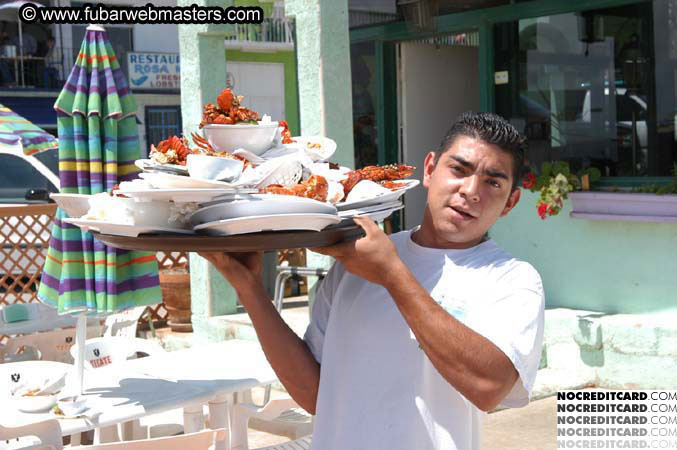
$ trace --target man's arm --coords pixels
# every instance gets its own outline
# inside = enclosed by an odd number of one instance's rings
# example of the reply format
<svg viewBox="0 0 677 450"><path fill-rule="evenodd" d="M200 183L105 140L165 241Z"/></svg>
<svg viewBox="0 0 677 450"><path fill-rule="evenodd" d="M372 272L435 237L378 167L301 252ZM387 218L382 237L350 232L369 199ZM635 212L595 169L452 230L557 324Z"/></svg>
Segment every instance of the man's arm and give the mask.
<svg viewBox="0 0 677 450"><path fill-rule="evenodd" d="M507 396L519 375L509 358L489 340L466 326L449 314L430 297L398 257L398 263L390 270L388 279L384 284L418 341L421 347L435 367L448 382L482 411L491 411Z"/></svg>
<svg viewBox="0 0 677 450"><path fill-rule="evenodd" d="M243 306L249 314L266 357L280 380L294 400L309 413L315 414L316 402L319 385L320 367L304 341L297 336L283 320L264 290L261 280L261 254L254 253L240 254L210 253L199 253L213 264L235 289Z"/></svg>
<svg viewBox="0 0 677 450"><path fill-rule="evenodd" d="M354 242L314 250L334 257L344 264L347 270L371 282L384 286L392 297L401 313L416 337L421 347L440 374L455 388L480 409L488 411L497 406L510 391L519 375L509 358L489 340L466 326L454 318L435 302L420 284L399 257L393 244L371 219L356 218L355 222L366 230L366 237Z"/></svg>

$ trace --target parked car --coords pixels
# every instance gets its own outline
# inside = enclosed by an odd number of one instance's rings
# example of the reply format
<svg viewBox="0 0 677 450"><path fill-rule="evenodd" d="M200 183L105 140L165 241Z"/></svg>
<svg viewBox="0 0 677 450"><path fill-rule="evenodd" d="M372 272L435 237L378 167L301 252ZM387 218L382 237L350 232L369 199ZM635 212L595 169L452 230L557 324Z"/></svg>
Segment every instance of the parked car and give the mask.
<svg viewBox="0 0 677 450"><path fill-rule="evenodd" d="M51 150L31 156L19 155L0 152L0 208L29 204L38 204L50 202L49 193L59 192L58 162L58 154L56 150ZM16 248L26 249L34 246L38 251L42 246L41 242L34 243L35 235L23 229L18 218L14 217L0 220L0 257L0 281L4 278L4 282L0 282L0 292L4 292L17 278L21 279L23 284L27 284L33 275L29 269L22 251ZM42 231L40 238L44 242L49 242L49 231ZM17 284L13 290L18 293L22 290ZM33 290L37 287L33 284L29 289ZM8 269L13 272L7 274Z"/></svg>
<svg viewBox="0 0 677 450"><path fill-rule="evenodd" d="M58 161L58 150L50 150L32 156L18 155L11 153L4 153L0 151L0 168L2 168L2 176L0 176L0 204L20 204L43 203L49 202L49 193L59 191Z"/></svg>

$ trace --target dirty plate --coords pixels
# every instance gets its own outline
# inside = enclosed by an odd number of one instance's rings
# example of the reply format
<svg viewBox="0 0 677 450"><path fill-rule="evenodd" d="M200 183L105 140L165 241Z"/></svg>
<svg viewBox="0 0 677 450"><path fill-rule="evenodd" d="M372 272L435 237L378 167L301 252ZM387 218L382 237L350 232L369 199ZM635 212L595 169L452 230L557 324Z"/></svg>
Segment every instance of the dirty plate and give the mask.
<svg viewBox="0 0 677 450"><path fill-rule="evenodd" d="M231 235L272 231L305 230L320 231L330 225L339 223L341 220L337 215L325 214L277 214L252 217L242 217L206 223L194 227L194 230L204 232L211 235Z"/></svg>
<svg viewBox="0 0 677 450"><path fill-rule="evenodd" d="M77 226L85 232L89 232L91 230L106 234L133 237L139 236L140 234L155 233L193 234L195 233L190 230L149 225L140 225L118 224L100 221L82 219L66 218L64 222Z"/></svg>

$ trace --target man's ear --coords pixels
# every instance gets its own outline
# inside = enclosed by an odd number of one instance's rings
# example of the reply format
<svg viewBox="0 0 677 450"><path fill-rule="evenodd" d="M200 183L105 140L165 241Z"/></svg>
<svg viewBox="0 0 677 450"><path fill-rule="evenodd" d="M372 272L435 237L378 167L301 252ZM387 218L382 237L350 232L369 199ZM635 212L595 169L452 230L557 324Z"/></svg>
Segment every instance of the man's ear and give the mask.
<svg viewBox="0 0 677 450"><path fill-rule="evenodd" d="M433 171L434 171L436 165L435 160L436 152L429 152L424 161L423 174L423 185L425 188L429 188Z"/></svg>
<svg viewBox="0 0 677 450"><path fill-rule="evenodd" d="M521 194L521 188L515 188L510 195L502 212L501 213L500 217L504 217L518 204Z"/></svg>

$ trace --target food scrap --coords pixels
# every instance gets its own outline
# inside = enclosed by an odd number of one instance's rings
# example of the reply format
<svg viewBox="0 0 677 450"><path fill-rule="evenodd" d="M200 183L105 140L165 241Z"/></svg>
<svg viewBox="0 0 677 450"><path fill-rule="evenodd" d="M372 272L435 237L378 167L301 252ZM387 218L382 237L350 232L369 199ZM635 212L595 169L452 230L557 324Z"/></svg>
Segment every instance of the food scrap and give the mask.
<svg viewBox="0 0 677 450"><path fill-rule="evenodd" d="M176 136L172 136L167 139L160 142L157 147L151 145L150 159L160 164L173 164L185 166L187 155L196 152L190 149L188 140L185 138L180 138Z"/></svg>
<svg viewBox="0 0 677 450"><path fill-rule="evenodd" d="M204 111L202 120L198 127L201 128L208 124L226 124L249 123L257 123L261 118L259 114L241 105L244 96L235 96L230 88L223 90L221 94L217 97L217 105L208 102L204 107Z"/></svg>
<svg viewBox="0 0 677 450"><path fill-rule="evenodd" d="M315 175L311 175L309 179L300 183L287 187L277 184L270 185L260 190L260 192L265 193L281 195L288 195L308 198L324 202L327 200L328 190L329 190L327 181L323 176Z"/></svg>
<svg viewBox="0 0 677 450"><path fill-rule="evenodd" d="M388 181L399 180L410 177L414 172L417 167L406 165L396 165L393 164L384 166L369 166L349 172L347 178L341 182L344 188L344 194L347 196L349 192L353 189L356 184L363 180L367 180L377 182L384 182ZM389 189L394 190L398 189L403 186L394 183L383 186Z"/></svg>

